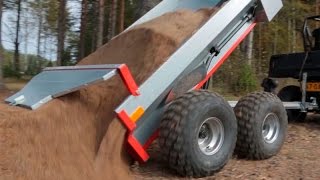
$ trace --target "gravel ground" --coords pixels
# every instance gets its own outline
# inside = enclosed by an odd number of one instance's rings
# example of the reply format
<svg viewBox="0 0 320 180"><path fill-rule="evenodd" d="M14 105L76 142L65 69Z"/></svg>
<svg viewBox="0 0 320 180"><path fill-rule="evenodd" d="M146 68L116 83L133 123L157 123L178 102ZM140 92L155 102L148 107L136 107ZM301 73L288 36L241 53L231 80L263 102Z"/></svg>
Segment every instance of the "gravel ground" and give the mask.
<svg viewBox="0 0 320 180"><path fill-rule="evenodd" d="M296 179L300 180L305 179L320 179L320 116L311 115L313 116L308 117L308 121L304 123L293 123L289 125L289 129L287 139L280 153L276 156L270 159L262 161L253 161L234 158L218 173L214 177L201 178L209 180L214 179L250 179L254 180L275 179ZM180 177L170 170L166 166L161 160L161 156L160 149L155 142L149 150L151 158L147 163L142 165L135 164L131 167L137 180L144 179L189 179Z"/></svg>

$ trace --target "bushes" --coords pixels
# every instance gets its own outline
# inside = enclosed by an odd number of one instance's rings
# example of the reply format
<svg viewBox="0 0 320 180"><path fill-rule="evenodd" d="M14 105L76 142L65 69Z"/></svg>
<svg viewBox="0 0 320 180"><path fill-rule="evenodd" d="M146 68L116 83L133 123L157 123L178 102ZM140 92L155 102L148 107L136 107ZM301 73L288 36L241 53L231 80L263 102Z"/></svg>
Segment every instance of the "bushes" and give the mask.
<svg viewBox="0 0 320 180"><path fill-rule="evenodd" d="M235 92L246 93L251 92L257 90L258 85L256 76L255 75L253 71L249 65L245 64L240 69L239 75L234 79L236 80L233 85L233 89Z"/></svg>
<svg viewBox="0 0 320 180"><path fill-rule="evenodd" d="M3 75L5 78L10 77L20 78L21 76L21 74L20 73L15 71L13 66L12 63L8 63L10 64L3 65Z"/></svg>
<svg viewBox="0 0 320 180"><path fill-rule="evenodd" d="M213 75L212 84L212 86L213 90L218 91L223 94L243 95L257 90L259 86L259 81L255 73L251 67L247 64L240 61L237 62L239 67L235 68L236 65L232 65L231 66L230 61L228 61L221 67L220 67L217 73Z"/></svg>

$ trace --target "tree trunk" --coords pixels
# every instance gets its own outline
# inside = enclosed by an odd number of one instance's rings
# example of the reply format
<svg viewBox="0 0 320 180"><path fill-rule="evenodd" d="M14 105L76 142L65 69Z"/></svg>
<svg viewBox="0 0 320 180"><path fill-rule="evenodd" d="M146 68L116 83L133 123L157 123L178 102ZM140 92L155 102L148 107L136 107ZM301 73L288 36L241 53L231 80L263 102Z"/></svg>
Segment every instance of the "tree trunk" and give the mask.
<svg viewBox="0 0 320 180"><path fill-rule="evenodd" d="M23 71L26 71L28 67L28 62L27 64L28 58L28 54L27 56L28 51L28 47L29 35L29 26L28 19L29 21L28 14L29 14L28 9L26 9L26 13L25 15L26 17L24 18L23 27L22 29L24 29L24 42L25 40L24 49L24 53L25 51L24 58L23 67Z"/></svg>
<svg viewBox="0 0 320 180"><path fill-rule="evenodd" d="M97 48L101 47L103 45L104 25L105 9L105 0L99 0L99 10L98 25L97 42Z"/></svg>
<svg viewBox="0 0 320 180"><path fill-rule="evenodd" d="M262 43L263 39L262 40L263 32L263 25L261 22L258 26L258 45L259 49L258 54L258 61L256 65L257 65L257 73L258 77L260 77L262 69L261 66L262 61L263 57L262 59L263 53L262 55L263 47L263 41Z"/></svg>
<svg viewBox="0 0 320 180"><path fill-rule="evenodd" d="M19 41L20 25L21 9L21 0L17 0L17 6L18 4L17 13L16 30L16 35L14 44L15 48L14 57L14 68L15 72L19 74L20 72L20 67L19 50Z"/></svg>
<svg viewBox="0 0 320 180"><path fill-rule="evenodd" d="M274 36L273 46L273 50L272 54L277 54L278 48L278 39L279 37L278 30L276 30Z"/></svg>
<svg viewBox="0 0 320 180"><path fill-rule="evenodd" d="M92 24L95 24L93 25L92 34L93 34L91 38L91 53L95 51L97 48L96 49L97 41L97 36L96 36L98 29L97 30L98 22L98 18L97 18L99 15L99 11L94 11L94 18L92 20ZM92 6L96 8L94 9L99 9L99 4L98 0L94 0L92 3L94 4Z"/></svg>
<svg viewBox="0 0 320 180"><path fill-rule="evenodd" d="M254 31L253 31L249 34L248 38L248 42L246 52L247 60L249 61L247 61L249 66L252 66L253 52L254 35Z"/></svg>
<svg viewBox="0 0 320 180"><path fill-rule="evenodd" d="M292 9L293 16L292 23L292 52L295 53L296 51L297 40L296 29L296 18L295 20L296 16L296 9L294 6Z"/></svg>
<svg viewBox="0 0 320 180"><path fill-rule="evenodd" d="M108 23L107 38L108 41L110 41L112 37L112 22L113 18L112 20L113 14L113 8L114 0L110 0L109 10Z"/></svg>
<svg viewBox="0 0 320 180"><path fill-rule="evenodd" d="M287 42L288 46L288 52L291 52L292 47L291 49L292 46L291 37L291 32L292 28L290 27L292 27L291 20L292 19L288 18L288 30L287 28L288 36L288 44Z"/></svg>
<svg viewBox="0 0 320 180"><path fill-rule="evenodd" d="M40 61L41 54L40 56L41 51L40 53L41 47L41 40L42 28L43 24L42 9L42 2L40 2L39 0L37 1L40 5L40 8L38 10L38 30L37 34L38 32L37 37L37 60L38 60L40 64L40 69L41 67L41 61L40 63L41 59Z"/></svg>
<svg viewBox="0 0 320 180"><path fill-rule="evenodd" d="M4 49L3 51L2 40L2 32L1 34L2 30L1 26L2 24L2 18L3 4L3 0L0 0L0 90L6 89L5 88L5 87L3 79L3 72L2 72L4 57L3 53Z"/></svg>
<svg viewBox="0 0 320 180"><path fill-rule="evenodd" d="M117 13L117 0L111 0L110 12L109 16L108 25L109 23L108 30L108 34L107 39L110 40L115 36L116 30Z"/></svg>
<svg viewBox="0 0 320 180"><path fill-rule="evenodd" d="M116 34L117 14L118 0L113 0L114 2L112 8L113 9L112 12L113 12L112 17L112 30L111 33L113 38Z"/></svg>
<svg viewBox="0 0 320 180"><path fill-rule="evenodd" d="M59 0L59 4L58 21L58 30L57 41L58 39L57 48L57 65L59 66L63 65L63 61L62 59L64 51L64 45L66 29L66 0Z"/></svg>
<svg viewBox="0 0 320 180"><path fill-rule="evenodd" d="M88 1L86 0L82 0L82 4L81 17L80 34L79 47L78 61L80 61L83 57L84 59L85 53L85 35L87 31L87 24L88 6Z"/></svg>
<svg viewBox="0 0 320 180"><path fill-rule="evenodd" d="M42 53L40 53L44 56L48 53L47 48L48 50L48 46L50 43L48 41L48 37L50 36L49 33L44 33L44 36L42 46ZM36 73L43 71L41 70L45 67L47 67L48 63L43 64L42 58L40 54L38 57L38 72Z"/></svg>
<svg viewBox="0 0 320 180"><path fill-rule="evenodd" d="M277 54L278 43L278 39L279 37L278 32L279 32L277 28L274 30L274 34L273 47L272 54ZM279 22L277 20L273 20L277 23Z"/></svg>
<svg viewBox="0 0 320 180"><path fill-rule="evenodd" d="M120 10L119 25L119 32L120 32L124 31L124 27L125 13L125 0L120 0Z"/></svg>

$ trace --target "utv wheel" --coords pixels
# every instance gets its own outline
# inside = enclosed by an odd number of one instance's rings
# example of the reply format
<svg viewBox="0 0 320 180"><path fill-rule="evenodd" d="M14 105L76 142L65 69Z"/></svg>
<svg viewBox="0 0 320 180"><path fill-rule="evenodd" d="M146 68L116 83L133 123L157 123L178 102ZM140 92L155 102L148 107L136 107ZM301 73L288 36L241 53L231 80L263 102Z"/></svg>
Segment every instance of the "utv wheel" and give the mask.
<svg viewBox="0 0 320 180"><path fill-rule="evenodd" d="M301 92L300 87L291 85L292 86L287 86L283 88L279 91L278 96L283 102L290 102L297 101L301 101L302 97L302 93ZM288 120L290 122L298 121L301 122L305 120L307 113L303 112L300 112L300 110L287 110Z"/></svg>
<svg viewBox="0 0 320 180"><path fill-rule="evenodd" d="M187 93L173 101L169 106L165 112L161 123L160 130L159 142L164 160L170 168L176 171L183 176L203 177L211 175L223 168L232 155L235 147L237 134L237 125L236 118L232 109L228 103L223 98L216 94L205 91L197 91Z"/></svg>
<svg viewBox="0 0 320 180"><path fill-rule="evenodd" d="M234 110L238 121L238 138L235 151L237 155L241 158L245 158L259 160L266 159L271 157L277 154L280 150L285 140L286 135L287 131L287 127L288 123L285 109L282 103L279 98L275 95L270 93L264 92L259 93L254 93L247 96L241 99L236 106Z"/></svg>

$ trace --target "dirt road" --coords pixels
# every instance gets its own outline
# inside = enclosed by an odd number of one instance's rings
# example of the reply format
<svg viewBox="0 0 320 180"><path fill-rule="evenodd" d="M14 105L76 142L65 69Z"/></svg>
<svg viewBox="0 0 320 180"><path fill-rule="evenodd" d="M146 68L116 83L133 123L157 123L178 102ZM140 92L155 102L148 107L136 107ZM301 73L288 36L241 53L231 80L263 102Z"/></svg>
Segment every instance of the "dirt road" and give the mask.
<svg viewBox="0 0 320 180"><path fill-rule="evenodd" d="M307 120L310 122L304 123L298 123L290 124L287 140L279 155L268 160L260 161L256 161L242 160L235 157L230 161L224 169L214 176L202 179L250 179L254 180L275 179L295 179L299 180L306 179L320 179L320 116L312 116ZM147 163L139 167L137 164L133 165L132 169L135 173L135 179L185 179L178 176L167 168L161 161L160 149L155 142L152 148L150 148L151 160Z"/></svg>

